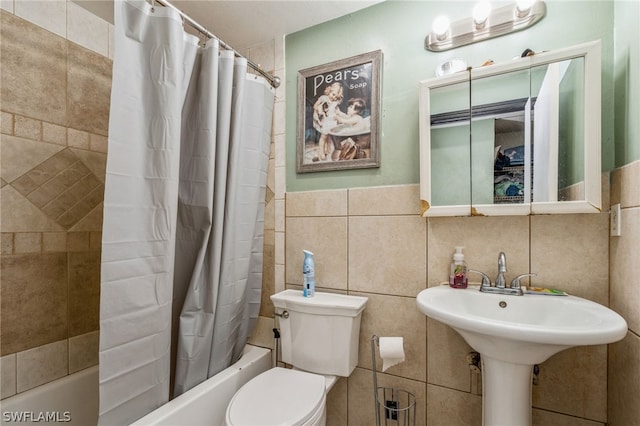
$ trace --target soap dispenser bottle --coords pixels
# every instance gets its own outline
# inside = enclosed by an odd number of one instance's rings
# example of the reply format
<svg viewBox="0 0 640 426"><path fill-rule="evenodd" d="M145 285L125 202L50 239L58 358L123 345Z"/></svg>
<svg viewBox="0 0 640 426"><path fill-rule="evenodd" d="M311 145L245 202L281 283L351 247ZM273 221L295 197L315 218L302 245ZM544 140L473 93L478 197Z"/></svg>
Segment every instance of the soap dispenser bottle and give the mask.
<svg viewBox="0 0 640 426"><path fill-rule="evenodd" d="M456 250L454 254L450 269L449 281L449 285L453 288L458 288L462 289L467 288L468 283L467 274L467 265L464 259L464 254L462 253L463 247L458 246L454 249Z"/></svg>
<svg viewBox="0 0 640 426"><path fill-rule="evenodd" d="M313 297L315 293L315 267L314 262L313 253L307 250L303 250L304 255L303 266L303 297Z"/></svg>

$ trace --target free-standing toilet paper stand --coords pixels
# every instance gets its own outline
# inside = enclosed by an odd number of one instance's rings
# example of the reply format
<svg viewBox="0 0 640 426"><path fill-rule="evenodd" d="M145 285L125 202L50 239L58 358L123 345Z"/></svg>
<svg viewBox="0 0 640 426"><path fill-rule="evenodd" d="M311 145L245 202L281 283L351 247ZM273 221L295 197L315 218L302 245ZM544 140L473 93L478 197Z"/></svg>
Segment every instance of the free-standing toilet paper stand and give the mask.
<svg viewBox="0 0 640 426"><path fill-rule="evenodd" d="M372 334L371 341L372 367L373 375L373 386L375 406L376 422L376 426L388 425L399 426L415 426L416 422L416 403L415 396L411 393L407 391L389 387L378 387L377 375L376 349L379 345L379 337Z"/></svg>

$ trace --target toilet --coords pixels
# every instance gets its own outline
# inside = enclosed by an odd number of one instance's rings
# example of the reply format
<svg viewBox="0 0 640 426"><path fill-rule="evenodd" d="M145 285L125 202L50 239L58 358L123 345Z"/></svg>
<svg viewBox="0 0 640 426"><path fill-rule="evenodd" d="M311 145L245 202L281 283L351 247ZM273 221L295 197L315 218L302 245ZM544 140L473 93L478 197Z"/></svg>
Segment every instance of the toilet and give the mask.
<svg viewBox="0 0 640 426"><path fill-rule="evenodd" d="M294 369L275 367L253 378L238 390L227 407L225 418L225 426L273 426L277 425L298 426L324 426L326 422L326 395L339 377L348 377L357 365L361 314L367 302L367 297L317 292L313 298L304 298L301 290L286 290L271 296L279 320L282 361L293 366Z"/></svg>

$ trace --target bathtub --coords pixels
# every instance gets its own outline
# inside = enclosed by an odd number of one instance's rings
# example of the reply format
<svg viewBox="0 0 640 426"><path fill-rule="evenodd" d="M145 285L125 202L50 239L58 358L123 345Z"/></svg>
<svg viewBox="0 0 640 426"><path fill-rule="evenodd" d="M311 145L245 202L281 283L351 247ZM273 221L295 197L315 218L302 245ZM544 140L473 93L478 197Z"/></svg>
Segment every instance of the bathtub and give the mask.
<svg viewBox="0 0 640 426"><path fill-rule="evenodd" d="M1 425L48 425L61 424L79 426L95 425L97 421L98 405L98 366L94 366L18 394L0 401L2 416L0 420Z"/></svg>
<svg viewBox="0 0 640 426"><path fill-rule="evenodd" d="M5 399L0 402L2 416L0 420L1 425L39 426L63 424L77 426L97 425L98 401L98 365ZM239 388L253 377L271 368L271 350L247 345L240 360L218 374L162 406L135 422L132 426L153 425L222 425L228 403Z"/></svg>
<svg viewBox="0 0 640 426"><path fill-rule="evenodd" d="M233 396L238 389L252 378L271 368L271 350L247 345L240 360L221 372L162 406L135 422L130 426L138 426L165 425L169 426L182 425L211 425L218 426L223 424L227 406Z"/></svg>

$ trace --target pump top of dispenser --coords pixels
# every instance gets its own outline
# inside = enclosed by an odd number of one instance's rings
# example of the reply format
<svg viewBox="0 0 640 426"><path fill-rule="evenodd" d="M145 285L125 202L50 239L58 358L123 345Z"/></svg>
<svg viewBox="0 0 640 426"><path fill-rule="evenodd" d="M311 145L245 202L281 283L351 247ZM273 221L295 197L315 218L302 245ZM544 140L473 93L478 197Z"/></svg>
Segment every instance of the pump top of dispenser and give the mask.
<svg viewBox="0 0 640 426"><path fill-rule="evenodd" d="M453 260L457 262L458 261L464 261L464 255L462 251L465 248L461 246L456 246L455 249L456 251L453 256Z"/></svg>

